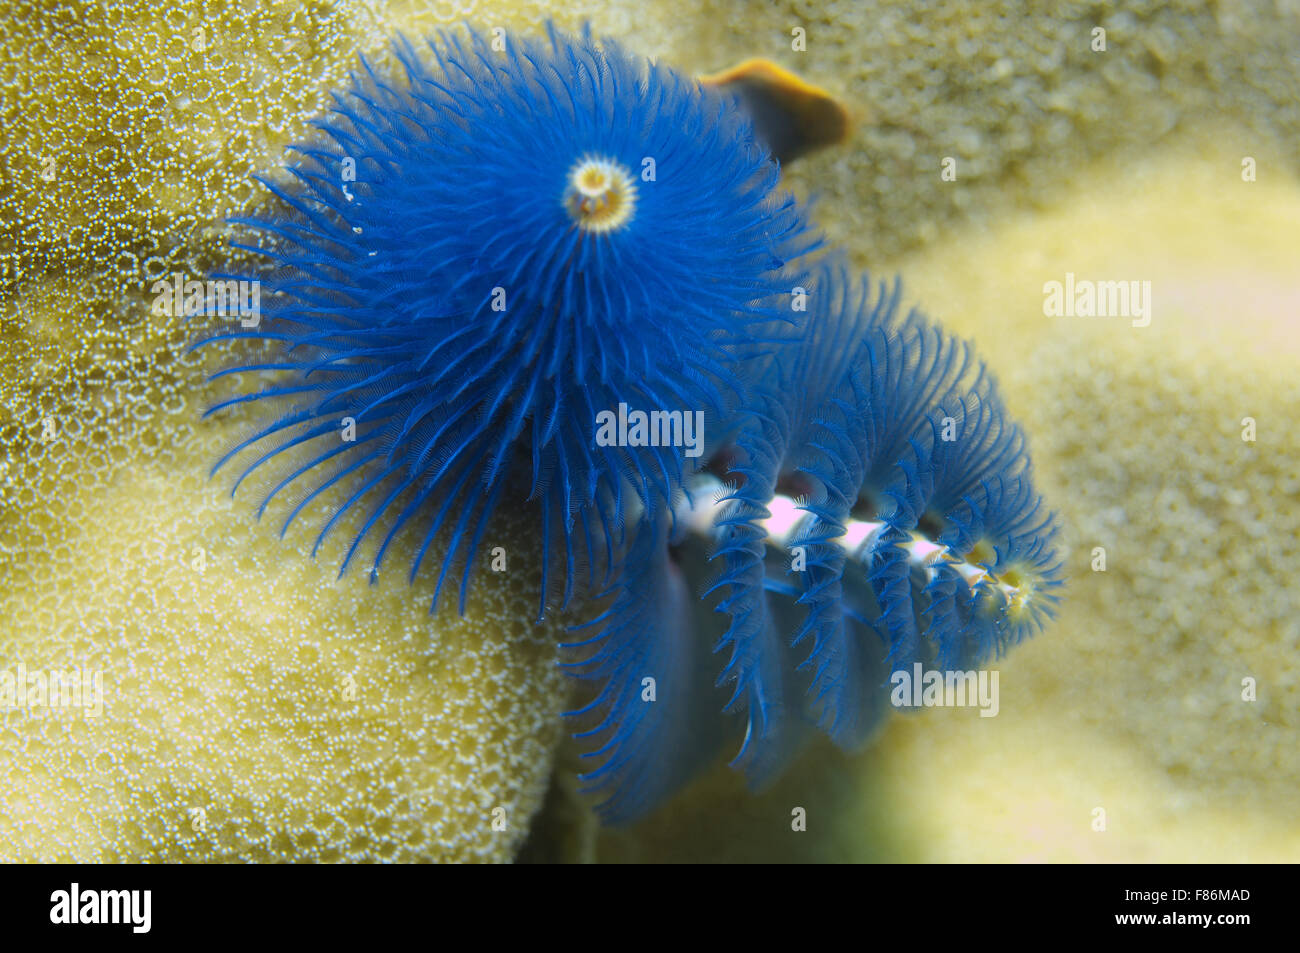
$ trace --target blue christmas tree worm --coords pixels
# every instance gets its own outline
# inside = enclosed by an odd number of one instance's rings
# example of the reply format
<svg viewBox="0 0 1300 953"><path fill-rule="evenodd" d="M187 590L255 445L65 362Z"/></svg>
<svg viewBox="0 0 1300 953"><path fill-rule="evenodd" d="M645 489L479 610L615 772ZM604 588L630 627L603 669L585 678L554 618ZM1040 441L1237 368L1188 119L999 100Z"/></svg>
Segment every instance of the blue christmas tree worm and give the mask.
<svg viewBox="0 0 1300 953"><path fill-rule="evenodd" d="M346 559L368 534L386 526L373 566L377 570L396 532L418 521L424 530L412 577L440 532L444 538L438 593L457 556L463 557L461 605L476 549L510 477L523 469L542 521L542 543L563 582L545 588L567 603L580 568L613 564L630 499L648 520L666 512L685 475L682 447L601 446L592 440L598 412L620 405L704 411L715 424L738 400L747 356L762 349L753 329L789 317L789 289L801 281L796 260L817 242L791 197L776 191L778 172L734 99L586 35L566 39L553 31L543 40L510 38L499 51L481 34L446 35L422 52L400 43L401 75L381 75L367 65L320 126L320 140L298 147L289 184L264 183L282 203L282 214L246 220L263 244L237 244L266 256L266 313L257 329L220 331L210 341L246 338L277 344L272 359L222 372L281 371L281 382L216 405L280 399L290 406L219 462L266 441L244 475L289 449L308 444L320 452L274 487L273 495L301 477L318 483L289 517L343 480L354 490L323 524L322 539L350 509L368 500L372 510ZM356 420L356 441L339 443L338 421Z"/></svg>
<svg viewBox="0 0 1300 953"><path fill-rule="evenodd" d="M372 579L399 531L418 533L412 579L435 543L443 554L433 600L458 566L461 608L490 519L503 498L533 501L544 565L541 611L580 595L589 617L566 647L569 672L592 688L571 716L590 767L583 777L608 822L632 821L672 794L726 737L722 710L738 715L744 734L735 763L757 784L776 776L813 727L850 749L862 745L880 719L888 673L917 663L974 666L1035 630L1050 615L1059 583L1052 522L1033 487L1026 442L974 351L914 311L899 314L900 291L852 277L833 255L815 262L820 242L799 205L777 190L778 169L736 93L723 93L592 39L550 33L542 40L443 37L423 51L401 42L393 75L364 66L280 182L264 180L278 204L243 223L260 240L238 245L263 257L266 311L256 328L218 329L200 342L259 341L267 359L248 359L217 374L271 377L212 408L262 402L278 411L217 463L248 453L238 484L259 467L296 455L260 506L301 479L310 485L284 525L332 491L343 498L324 519L316 545L355 508L369 507L341 568L375 535ZM627 410L682 423L678 439L627 439Z"/></svg>
<svg viewBox="0 0 1300 953"><path fill-rule="evenodd" d="M745 735L734 763L759 785L779 774L813 724L844 748L860 748L880 719L888 675L918 662L948 668L974 667L1038 629L1053 612L1061 570L1051 546L1056 529L1033 488L1025 439L1008 419L993 379L967 343L956 341L915 311L898 315L899 284L877 290L831 263L812 281L812 309L801 334L773 351L760 368L734 443L718 450L730 483L703 473L678 502L678 551L684 537L708 538L723 569L708 591L723 593L715 608L730 620L716 647L727 656L718 683L728 689L727 710L744 714ZM675 558L662 538L633 558L640 572L626 574L596 636L576 647L598 645L600 651L577 674L600 679L604 687L579 717L596 708L602 715L591 755L599 765L584 778L603 798L601 814L613 823L634 819L658 791L642 777L690 746L691 732L713 737L680 670L693 649L683 632L701 625L679 598L647 597L646 582L670 579ZM672 702L648 704L636 690L648 671L670 680Z"/></svg>

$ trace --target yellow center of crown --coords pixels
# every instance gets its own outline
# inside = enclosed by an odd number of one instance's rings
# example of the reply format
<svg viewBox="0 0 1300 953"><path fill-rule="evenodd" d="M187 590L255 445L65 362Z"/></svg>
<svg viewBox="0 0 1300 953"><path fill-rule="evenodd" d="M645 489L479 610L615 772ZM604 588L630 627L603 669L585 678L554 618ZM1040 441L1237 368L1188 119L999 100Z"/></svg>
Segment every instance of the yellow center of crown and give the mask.
<svg viewBox="0 0 1300 953"><path fill-rule="evenodd" d="M570 172L568 185L564 197L565 208L578 226L585 230L598 233L611 231L624 225L632 218L636 197L636 189L631 175L625 167L611 160L587 157L580 160Z"/></svg>

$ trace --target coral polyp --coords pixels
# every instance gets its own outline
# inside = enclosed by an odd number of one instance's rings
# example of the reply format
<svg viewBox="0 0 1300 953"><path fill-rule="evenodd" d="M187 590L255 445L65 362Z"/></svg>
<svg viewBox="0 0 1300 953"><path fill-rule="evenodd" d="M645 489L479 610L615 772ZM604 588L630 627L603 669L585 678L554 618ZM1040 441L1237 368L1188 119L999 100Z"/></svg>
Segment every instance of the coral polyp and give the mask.
<svg viewBox="0 0 1300 953"><path fill-rule="evenodd" d="M366 65L281 180L265 182L280 202L276 211L244 221L262 240L238 245L262 254L265 312L257 329L218 331L211 339L250 338L268 342L274 356L226 371L275 370L280 380L216 406L261 399L288 404L235 451L266 441L249 470L294 447L316 453L273 488L273 495L298 479L317 481L290 519L328 487L350 488L342 505L324 518L322 536L365 499L371 509L347 559L366 535L377 534L376 571L396 532L417 523L422 536L412 575L435 542L443 554L437 592L459 558L462 605L478 545L508 482L517 477L537 504L548 573L547 595L564 601L617 560L629 506L653 519L666 513L686 474L681 446L601 446L593 439L597 414L620 405L704 413L711 431L739 398L747 355L757 351L756 328L786 319L799 256L817 242L792 199L776 190L778 171L734 100L589 36L563 37L552 31L545 40L510 38L502 50L478 33L395 49L401 70L388 74ZM340 420L355 421L355 441L340 442Z"/></svg>

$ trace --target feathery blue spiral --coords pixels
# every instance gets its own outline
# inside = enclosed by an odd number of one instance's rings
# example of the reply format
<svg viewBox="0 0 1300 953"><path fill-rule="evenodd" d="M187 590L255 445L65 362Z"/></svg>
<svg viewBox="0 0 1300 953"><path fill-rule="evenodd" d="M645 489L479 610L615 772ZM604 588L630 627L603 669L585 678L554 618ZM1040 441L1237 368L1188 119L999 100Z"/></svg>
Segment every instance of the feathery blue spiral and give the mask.
<svg viewBox="0 0 1300 953"><path fill-rule="evenodd" d="M445 35L422 50L401 42L392 72L364 65L279 180L264 183L277 199L272 211L246 221L264 265L259 278L266 310L257 328L216 330L203 343L249 338L269 356L229 368L243 389L212 409L265 402L266 420L216 464L249 453L237 485L272 460L285 463L260 507L292 486L299 497L283 525L328 499L316 545L351 514L361 520L342 567L372 540L374 574L400 531L417 534L412 579L431 551L441 555L433 603L457 572L462 610L477 552L499 504L533 501L543 557L542 610L577 593L594 606L565 648L568 672L591 687L574 712L586 786L606 822L631 822L665 800L736 733L736 764L757 785L775 777L817 728L845 748L861 747L883 718L889 674L918 662L949 669L975 666L1035 631L1051 615L1060 581L1054 524L1034 487L1026 440L974 350L914 311L899 313L900 289L855 278L837 260L805 264L819 244L736 100L586 34L567 38L551 30L542 40ZM597 415L620 408L705 413L706 456L692 461L681 446L607 446L597 439ZM693 520L701 466L729 482L704 533ZM776 498L804 515L780 541L769 533Z"/></svg>
<svg viewBox="0 0 1300 953"><path fill-rule="evenodd" d="M254 338L274 343L275 358L224 372L274 370L278 381L217 405L276 399L288 407L224 458L261 443L250 471L292 448L309 447L313 454L271 493L301 479L315 483L289 520L330 487L348 486L345 502L323 520L322 538L355 506L371 508L343 566L365 537L382 532L374 562L376 571L397 531L417 523L422 534L412 577L438 537L443 555L434 602L456 558L461 558L461 606L478 545L501 497L518 481L539 507L546 572L542 609L560 577L566 603L581 569L617 564L628 514L658 521L687 473L682 447L597 446L596 414L619 407L705 412L706 432L721 426L739 398L746 361L763 348L755 329L786 320L799 256L816 243L792 199L776 191L778 171L736 103L669 69L628 55L614 43L550 33L542 40L509 37L499 51L483 35L445 36L421 52L404 42L395 50L402 69L388 74L365 66L291 166L287 184L265 183L281 202L282 213L249 220L267 260L263 300L271 302L258 329L217 333L211 340ZM340 443L339 421L356 421L356 440Z"/></svg>
<svg viewBox="0 0 1300 953"><path fill-rule="evenodd" d="M844 748L860 748L883 718L889 674L918 662L947 669L974 667L1035 631L1053 612L1061 569L1054 550L1055 525L1035 490L1024 435L1009 419L992 377L967 343L954 339L915 311L899 314L900 285L877 289L830 262L811 281L811 308L801 332L756 364L743 422L721 456L728 460L731 485L714 524L713 560L723 568L704 595L721 594L714 607L727 621L717 641L725 710L741 717L744 732L734 763L759 786L778 776L814 725ZM604 716L587 787L604 797L600 809L607 822L624 823L652 805L657 788L644 779L706 734L716 738L700 713L683 722L688 700L647 706L635 691L645 672L680 673L692 648L681 632L702 630L698 617L663 594L647 595L645 587L670 578L675 556L663 539L654 547L645 539L637 573L624 576L597 635L582 644L597 645L599 663L577 666L577 674L604 678L604 688L588 706ZM785 547L774 546L764 526L777 493L795 498L805 515ZM916 538L945 548L951 559L919 564L904 547ZM880 524L856 549L843 544L847 525L854 519ZM959 559L987 573L973 582L953 567ZM1002 577L1018 581L1016 605L995 582ZM790 552L802 548L807 564L793 572ZM679 693L686 679L673 675Z"/></svg>

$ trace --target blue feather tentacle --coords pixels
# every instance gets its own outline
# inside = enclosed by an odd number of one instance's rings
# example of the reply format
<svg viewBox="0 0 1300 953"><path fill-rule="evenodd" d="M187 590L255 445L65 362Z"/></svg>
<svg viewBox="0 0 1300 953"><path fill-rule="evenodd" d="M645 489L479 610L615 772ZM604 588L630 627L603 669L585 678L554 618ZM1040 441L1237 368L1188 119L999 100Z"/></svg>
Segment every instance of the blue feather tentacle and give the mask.
<svg viewBox="0 0 1300 953"><path fill-rule="evenodd" d="M641 522L611 590L602 597L607 607L587 622L573 628L579 637L562 646L574 660L564 663L571 676L597 684L597 691L583 706L565 714L585 726L573 736L583 744L583 756L593 764L580 778L586 791L599 797L597 809L605 822L618 825L639 817L673 793L713 754L721 739L722 726L706 663L708 641L701 629L708 621L686 579L683 567L670 552L666 523Z"/></svg>
<svg viewBox="0 0 1300 953"><path fill-rule="evenodd" d="M723 677L733 677L749 711L749 730L738 763L753 772L749 745L783 731L775 718L798 718L800 709L844 747L859 747L879 721L881 686L889 672L936 659L943 665L974 664L1028 634L1051 610L1060 571L1052 555L1053 524L1032 492L1025 436L1007 417L994 381L968 343L952 338L915 311L898 316L899 286L873 293L867 281L853 282L839 265L829 264L813 280L815 305L800 335L777 351L750 401L754 418L735 441L740 463L730 469L743 480L717 522L725 570L717 584L731 590L719 608L733 618L725 643L734 651ZM810 645L803 667L811 679L805 704L771 705L772 685L780 685L780 640L755 626L773 617L766 601L770 594L792 593L804 613L791 642ZM764 556L776 495L785 488L805 515L784 539L804 557L793 589L771 574L791 562ZM852 525L875 526L864 539Z"/></svg>

